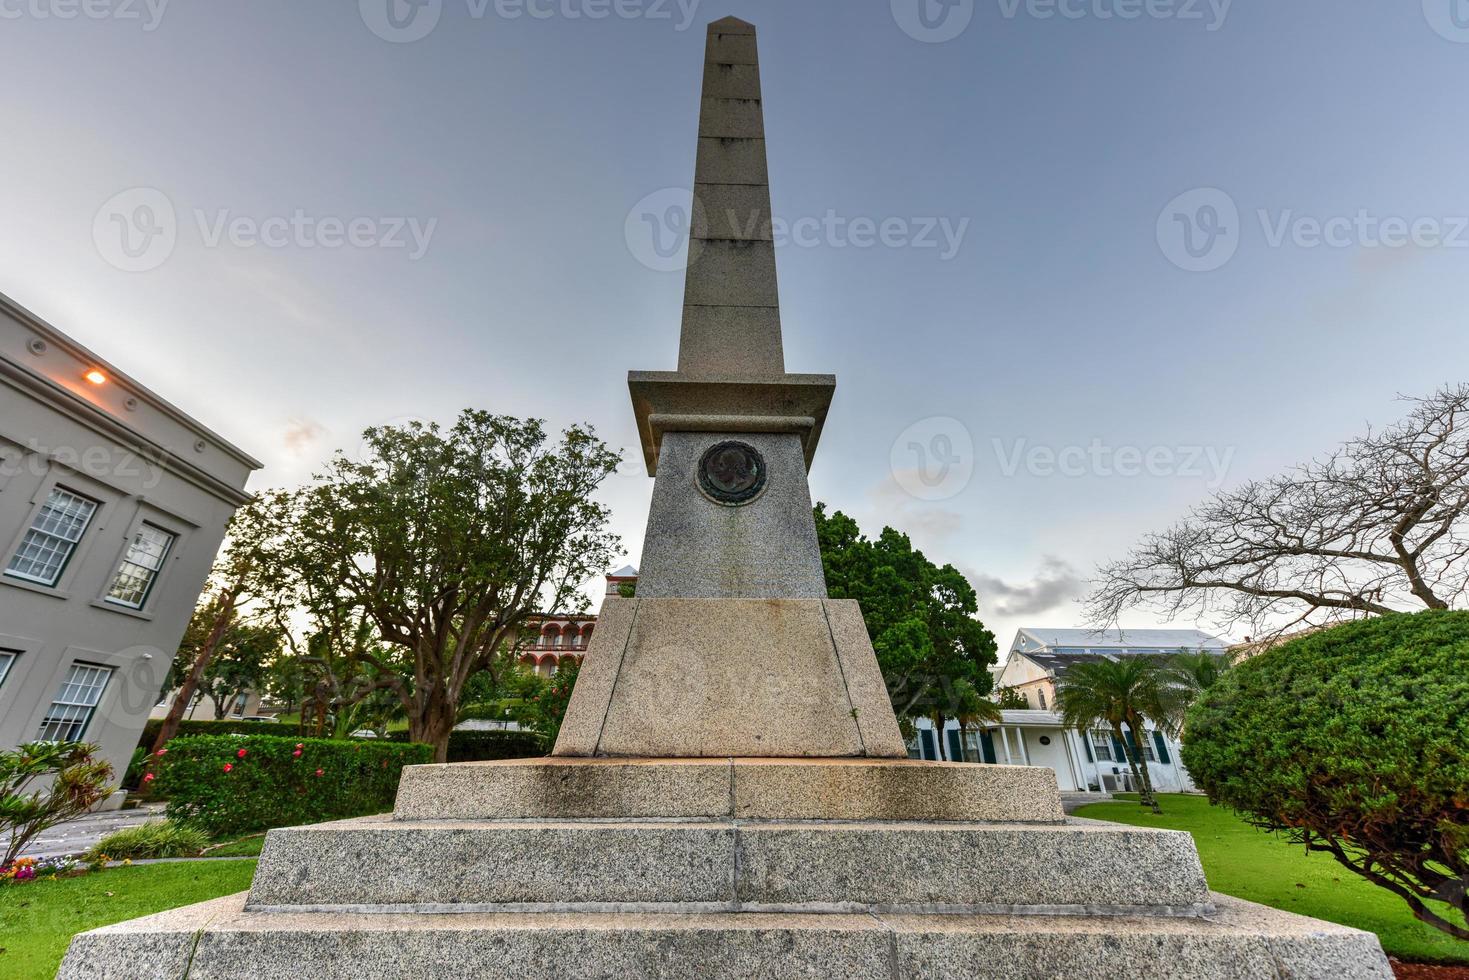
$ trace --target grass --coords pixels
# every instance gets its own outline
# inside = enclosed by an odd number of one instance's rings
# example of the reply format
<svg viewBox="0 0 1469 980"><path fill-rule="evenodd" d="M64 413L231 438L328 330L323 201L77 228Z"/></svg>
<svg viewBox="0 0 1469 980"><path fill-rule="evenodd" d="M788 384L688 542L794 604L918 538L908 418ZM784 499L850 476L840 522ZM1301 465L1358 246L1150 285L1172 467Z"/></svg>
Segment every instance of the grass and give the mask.
<svg viewBox="0 0 1469 980"><path fill-rule="evenodd" d="M256 834L208 848L203 856L212 858L227 857L259 857L265 840L265 834Z"/></svg>
<svg viewBox="0 0 1469 980"><path fill-rule="evenodd" d="M1155 816L1134 801L1091 804L1077 810L1076 816L1134 825L1188 831L1193 835L1210 888L1219 892L1272 907L1373 932L1389 955L1408 961L1469 964L1469 942L1460 941L1415 919L1401 898L1358 877L1325 853L1309 853L1280 836L1255 829L1226 808L1211 806L1203 796L1165 795L1159 797L1163 815Z"/></svg>
<svg viewBox="0 0 1469 980"><path fill-rule="evenodd" d="M246 890L256 865L253 860L230 861L195 861L108 869L74 878L0 886L0 976L13 980L46 980L54 976L73 934L106 925Z"/></svg>

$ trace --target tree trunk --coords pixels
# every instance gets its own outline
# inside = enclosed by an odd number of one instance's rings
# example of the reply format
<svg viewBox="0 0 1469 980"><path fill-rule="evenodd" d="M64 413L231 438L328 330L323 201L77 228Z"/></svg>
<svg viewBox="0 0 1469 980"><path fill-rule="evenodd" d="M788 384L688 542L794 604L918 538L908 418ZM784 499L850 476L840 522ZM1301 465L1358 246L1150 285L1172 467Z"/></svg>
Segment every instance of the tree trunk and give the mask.
<svg viewBox="0 0 1469 980"><path fill-rule="evenodd" d="M1161 812L1151 780L1151 775L1143 749L1143 739L1147 736L1141 725L1130 723L1129 728L1135 741L1131 751L1137 756L1135 770L1140 769L1143 792L1142 803L1151 807L1153 813L1161 815Z"/></svg>
<svg viewBox="0 0 1469 980"><path fill-rule="evenodd" d="M450 736L456 720L456 708L448 703L447 697L441 692L435 692L430 694L420 713L409 713L410 741L433 746L435 751L435 763L446 763Z"/></svg>
<svg viewBox="0 0 1469 980"><path fill-rule="evenodd" d="M234 617L237 589L230 589L221 595L221 606L210 632L196 658L189 675L184 681L161 727L151 751L154 757L177 732L182 718L197 690L225 631Z"/></svg>
<svg viewBox="0 0 1469 980"><path fill-rule="evenodd" d="M1112 725L1112 731L1117 741L1123 746L1124 760L1129 766L1134 780L1139 789L1140 801L1142 805L1153 805L1146 785L1139 770L1136 757L1137 753L1133 752L1128 745L1126 736L1120 724Z"/></svg>

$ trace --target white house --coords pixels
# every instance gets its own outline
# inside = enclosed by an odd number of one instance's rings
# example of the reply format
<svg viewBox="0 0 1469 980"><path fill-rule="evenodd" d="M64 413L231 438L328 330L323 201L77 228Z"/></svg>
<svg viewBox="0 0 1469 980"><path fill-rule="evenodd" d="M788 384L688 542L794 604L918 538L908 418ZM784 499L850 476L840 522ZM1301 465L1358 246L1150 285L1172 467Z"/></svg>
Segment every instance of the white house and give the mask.
<svg viewBox="0 0 1469 980"><path fill-rule="evenodd" d="M1161 656L1178 652L1204 650L1224 655L1227 643L1199 630L1141 629L1095 631L1083 629L1023 628L1019 630L1002 665L995 672L995 689L1011 688L1025 698L1031 707L1003 710L1001 722L961 733L958 723L950 720L940 740L927 720L921 720L912 751L913 757L987 763L1043 766L1055 770L1061 791L1135 791L1122 744L1106 729L1084 732L1064 728L1056 706L1055 682L1072 665L1089 660L1137 655ZM1189 792L1195 788L1180 760L1177 740L1156 729L1149 730L1140 751L1148 764L1155 789L1162 792Z"/></svg>

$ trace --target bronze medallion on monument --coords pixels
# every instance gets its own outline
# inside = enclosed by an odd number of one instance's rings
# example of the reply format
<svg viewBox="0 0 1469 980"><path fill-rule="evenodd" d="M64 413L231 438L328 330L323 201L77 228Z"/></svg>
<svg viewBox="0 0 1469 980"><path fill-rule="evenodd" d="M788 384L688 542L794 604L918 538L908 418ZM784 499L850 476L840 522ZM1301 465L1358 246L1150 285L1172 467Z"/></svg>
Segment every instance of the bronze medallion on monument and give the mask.
<svg viewBox="0 0 1469 980"><path fill-rule="evenodd" d="M766 485L767 473L765 461L762 456L753 446L737 441L727 441L715 445L705 452L698 467L698 484L703 493L716 502L729 506L739 506L750 502L760 495Z"/></svg>

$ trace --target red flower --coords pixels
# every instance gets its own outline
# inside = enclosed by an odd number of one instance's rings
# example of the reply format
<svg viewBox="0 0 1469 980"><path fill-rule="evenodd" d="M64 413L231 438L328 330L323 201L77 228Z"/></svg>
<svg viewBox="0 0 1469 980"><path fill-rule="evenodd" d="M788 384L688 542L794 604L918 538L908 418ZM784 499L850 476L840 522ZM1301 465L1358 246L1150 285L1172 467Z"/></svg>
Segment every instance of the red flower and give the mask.
<svg viewBox="0 0 1469 980"><path fill-rule="evenodd" d="M317 769L315 772L315 776L319 777L323 776L324 772L322 769Z"/></svg>
<svg viewBox="0 0 1469 980"><path fill-rule="evenodd" d="M302 755L302 751L299 747L292 752L293 757L299 757Z"/></svg>
<svg viewBox="0 0 1469 980"><path fill-rule="evenodd" d="M237 751L237 757L242 759L246 757L247 753L247 749L242 748Z"/></svg>
<svg viewBox="0 0 1469 980"><path fill-rule="evenodd" d="M232 772L233 766L231 763L226 763L223 767L223 771L226 773Z"/></svg>
<svg viewBox="0 0 1469 980"><path fill-rule="evenodd" d="M304 746L304 743L296 743L295 747L297 750L301 750Z"/></svg>
<svg viewBox="0 0 1469 980"><path fill-rule="evenodd" d="M156 756L161 757L165 755L168 750L165 748L160 748L155 754Z"/></svg>
<svg viewBox="0 0 1469 980"><path fill-rule="evenodd" d="M150 772L145 774L143 778L143 782L149 782L155 780L155 774Z"/></svg>

